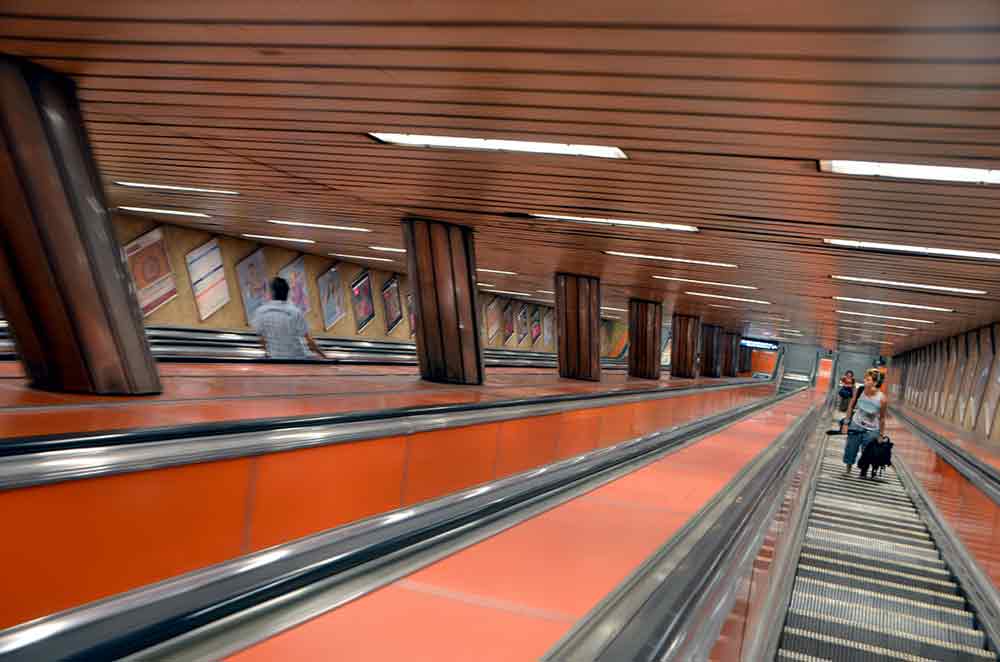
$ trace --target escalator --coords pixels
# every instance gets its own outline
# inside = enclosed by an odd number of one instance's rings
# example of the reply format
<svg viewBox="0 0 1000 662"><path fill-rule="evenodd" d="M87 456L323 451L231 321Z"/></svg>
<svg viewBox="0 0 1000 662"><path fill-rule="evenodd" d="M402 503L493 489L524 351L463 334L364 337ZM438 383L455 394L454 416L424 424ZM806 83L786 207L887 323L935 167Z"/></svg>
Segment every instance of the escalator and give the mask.
<svg viewBox="0 0 1000 662"><path fill-rule="evenodd" d="M892 468L875 481L860 478L857 469L846 475L841 458L842 444L827 440L796 571L794 585L776 659L782 662L826 660L860 662L887 660L996 660L984 634L978 627L976 617L905 488Z"/></svg>

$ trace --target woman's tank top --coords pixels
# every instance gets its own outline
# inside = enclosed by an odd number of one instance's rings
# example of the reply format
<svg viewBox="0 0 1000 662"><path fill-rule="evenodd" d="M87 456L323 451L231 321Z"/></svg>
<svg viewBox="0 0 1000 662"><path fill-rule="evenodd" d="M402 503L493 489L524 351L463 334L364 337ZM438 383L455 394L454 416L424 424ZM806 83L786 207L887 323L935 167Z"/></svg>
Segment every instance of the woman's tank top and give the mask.
<svg viewBox="0 0 1000 662"><path fill-rule="evenodd" d="M877 430L879 427L879 415L882 403L885 397L882 392L877 391L874 396L869 397L862 391L857 400L853 417L851 422L868 430Z"/></svg>

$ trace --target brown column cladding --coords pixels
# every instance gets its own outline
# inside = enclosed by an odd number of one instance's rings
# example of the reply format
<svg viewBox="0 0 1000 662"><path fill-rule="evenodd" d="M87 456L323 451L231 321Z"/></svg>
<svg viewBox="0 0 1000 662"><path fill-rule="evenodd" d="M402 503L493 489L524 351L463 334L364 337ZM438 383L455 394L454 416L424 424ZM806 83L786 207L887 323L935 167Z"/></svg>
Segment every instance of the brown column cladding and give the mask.
<svg viewBox="0 0 1000 662"><path fill-rule="evenodd" d="M699 349L701 334L701 326L700 317L686 315L674 314L672 318L671 343L671 375L675 377L688 378L698 377L696 361Z"/></svg>
<svg viewBox="0 0 1000 662"><path fill-rule="evenodd" d="M715 325L702 325L701 360L700 372L702 376L716 378L722 376L722 328Z"/></svg>
<svg viewBox="0 0 1000 662"><path fill-rule="evenodd" d="M628 356L629 376L657 380L661 377L662 331L662 303L637 299L629 299L629 345Z"/></svg>
<svg viewBox="0 0 1000 662"><path fill-rule="evenodd" d="M484 377L477 310L474 245L471 228L426 219L408 218L401 223L407 250L409 278L416 308L416 339L419 364L422 378L429 381L462 384L482 384Z"/></svg>
<svg viewBox="0 0 1000 662"><path fill-rule="evenodd" d="M739 373L746 373L752 371L752 349L741 345L739 347L738 370Z"/></svg>
<svg viewBox="0 0 1000 662"><path fill-rule="evenodd" d="M556 315L558 338L558 358L560 377L596 381L601 379L600 360L600 310L601 296L599 279L587 276L559 273L555 275Z"/></svg>
<svg viewBox="0 0 1000 662"><path fill-rule="evenodd" d="M739 334L732 332L724 332L722 340L722 375L728 377L733 377L737 376L738 370L739 348L739 342L740 338Z"/></svg>
<svg viewBox="0 0 1000 662"><path fill-rule="evenodd" d="M124 395L157 393L161 388L157 367L150 351L131 276L115 235L77 100L75 84L68 78L18 58L0 56L0 278L6 287L0 288L0 298L26 373L35 387L50 390Z"/></svg>

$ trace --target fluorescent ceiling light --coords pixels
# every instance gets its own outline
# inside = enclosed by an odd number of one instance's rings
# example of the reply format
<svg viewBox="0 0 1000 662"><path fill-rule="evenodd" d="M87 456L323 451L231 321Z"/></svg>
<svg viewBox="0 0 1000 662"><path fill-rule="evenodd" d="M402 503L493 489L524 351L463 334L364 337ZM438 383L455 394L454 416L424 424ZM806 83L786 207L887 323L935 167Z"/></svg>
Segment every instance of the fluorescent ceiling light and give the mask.
<svg viewBox="0 0 1000 662"><path fill-rule="evenodd" d="M760 288L754 286L750 286L724 283L683 278L654 275L651 278L662 280L700 284L715 286L752 290L756 290Z"/></svg>
<svg viewBox="0 0 1000 662"><path fill-rule="evenodd" d="M603 307L602 305L601 310L607 310L617 312L627 312L627 309L623 309L604 306Z"/></svg>
<svg viewBox="0 0 1000 662"><path fill-rule="evenodd" d="M842 310L835 311L840 314L868 317L883 319L888 319L898 321L906 321L927 324L935 324L935 322L930 320L907 318L882 315Z"/></svg>
<svg viewBox="0 0 1000 662"><path fill-rule="evenodd" d="M120 186L135 188L153 189L160 190L168 190L188 192L210 193L228 195L240 195L239 192L227 190L213 189L208 189L193 187L143 183L122 181L114 181L113 183Z"/></svg>
<svg viewBox="0 0 1000 662"><path fill-rule="evenodd" d="M1000 170L949 166L842 160L820 160L820 171L840 174L872 176L982 184L1000 184Z"/></svg>
<svg viewBox="0 0 1000 662"><path fill-rule="evenodd" d="M900 329L907 330L918 330L918 328L891 324L879 322L860 320L859 323L866 325Z"/></svg>
<svg viewBox="0 0 1000 662"><path fill-rule="evenodd" d="M372 256L352 255L347 254L329 253L330 256L342 258L382 262L394 262L394 260L389 258L376 257Z"/></svg>
<svg viewBox="0 0 1000 662"><path fill-rule="evenodd" d="M839 246L864 250L875 250L917 254L923 255L994 260L1000 260L1000 253L979 251L913 246L887 243L837 239L823 239L824 243Z"/></svg>
<svg viewBox="0 0 1000 662"><path fill-rule="evenodd" d="M755 303L766 305L772 305L769 301L749 299L734 297L691 291L686 291L685 294L687 295L712 298Z"/></svg>
<svg viewBox="0 0 1000 662"><path fill-rule="evenodd" d="M728 309L735 309L735 307L733 306L718 304L709 304L710 307Z"/></svg>
<svg viewBox="0 0 1000 662"><path fill-rule="evenodd" d="M872 332L875 330L862 327L856 327L843 325L839 325L839 329L843 330L846 329L859 332ZM879 331L886 335L890 335L902 337L907 337L909 334L904 334L882 330L884 331Z"/></svg>
<svg viewBox="0 0 1000 662"><path fill-rule="evenodd" d="M604 319L620 320L621 318L622 317L610 315L602 315L601 317Z"/></svg>
<svg viewBox="0 0 1000 662"><path fill-rule="evenodd" d="M143 213L150 213L182 216L204 218L211 218L208 214L201 213L153 208L133 207L122 206L117 209Z"/></svg>
<svg viewBox="0 0 1000 662"><path fill-rule="evenodd" d="M922 305L868 299L848 297L834 296L834 300L887 306L892 307L897 307L953 313L956 310L947 308Z"/></svg>
<svg viewBox="0 0 1000 662"><path fill-rule="evenodd" d="M406 249L402 248L389 247L383 246L369 246L370 249L383 252L404 253L406 252Z"/></svg>
<svg viewBox="0 0 1000 662"><path fill-rule="evenodd" d="M971 289L903 282L847 276L835 275L831 275L832 279L854 282L876 285L891 286L916 289L974 295L984 295L988 293L987 291Z"/></svg>
<svg viewBox="0 0 1000 662"><path fill-rule="evenodd" d="M556 293L553 291L544 290L538 289L540 290L536 290L536 292L544 294L548 294L553 295Z"/></svg>
<svg viewBox="0 0 1000 662"><path fill-rule="evenodd" d="M498 290L494 289L489 289L488 292L496 294L505 294L513 296L526 297L531 297L530 293L511 291Z"/></svg>
<svg viewBox="0 0 1000 662"><path fill-rule="evenodd" d="M358 232L373 232L369 229L352 226L345 226L321 224L302 222L287 221L271 219L266 222L269 223L290 226L324 229Z"/></svg>
<svg viewBox="0 0 1000 662"><path fill-rule="evenodd" d="M519 275L515 272L507 271L491 269L481 268L477 268L477 271L486 273L490 273L506 275L514 276Z"/></svg>
<svg viewBox="0 0 1000 662"><path fill-rule="evenodd" d="M479 282L478 285L482 288L491 288L495 287L495 285L490 283L485 283Z"/></svg>
<svg viewBox="0 0 1000 662"><path fill-rule="evenodd" d="M607 146L496 139L431 135L369 132L368 135L383 143L411 146L519 152L595 157L602 158L627 159L627 155L619 147Z"/></svg>
<svg viewBox="0 0 1000 662"><path fill-rule="evenodd" d="M603 251L605 254L615 256L654 260L672 262L713 266L728 268L739 268L736 264L725 263L695 260L635 253L614 251Z"/></svg>
<svg viewBox="0 0 1000 662"><path fill-rule="evenodd" d="M550 214L533 213L529 215L535 218L550 220L559 220L589 224L634 227L669 230L684 232L699 232L699 227L689 225L658 222L592 217Z"/></svg>
<svg viewBox="0 0 1000 662"><path fill-rule="evenodd" d="M291 238L265 235L249 234L243 234L242 236L246 238L292 242L299 243L313 244L317 242L310 239Z"/></svg>
<svg viewBox="0 0 1000 662"><path fill-rule="evenodd" d="M779 331L782 331L786 333L802 335L803 332L799 330L790 329L784 328L778 328Z"/></svg>

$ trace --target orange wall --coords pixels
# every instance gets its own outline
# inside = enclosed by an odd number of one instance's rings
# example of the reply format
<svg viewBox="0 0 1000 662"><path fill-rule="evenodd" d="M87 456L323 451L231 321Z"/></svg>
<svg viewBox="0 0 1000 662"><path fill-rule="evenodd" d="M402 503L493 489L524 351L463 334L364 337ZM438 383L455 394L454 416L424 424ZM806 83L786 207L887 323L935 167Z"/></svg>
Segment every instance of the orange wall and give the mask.
<svg viewBox="0 0 1000 662"><path fill-rule="evenodd" d="M0 512L6 513L7 544L0 546L0 579L5 599L0 602L0 628L114 594L356 520L429 499L733 408L773 394L772 383L742 387L500 422L270 454L257 457L110 476L0 492Z"/></svg>
<svg viewBox="0 0 1000 662"><path fill-rule="evenodd" d="M774 371L777 359L777 353L772 351L758 350L754 349L752 353L751 360L751 371L755 373L758 372L764 372L770 374Z"/></svg>

